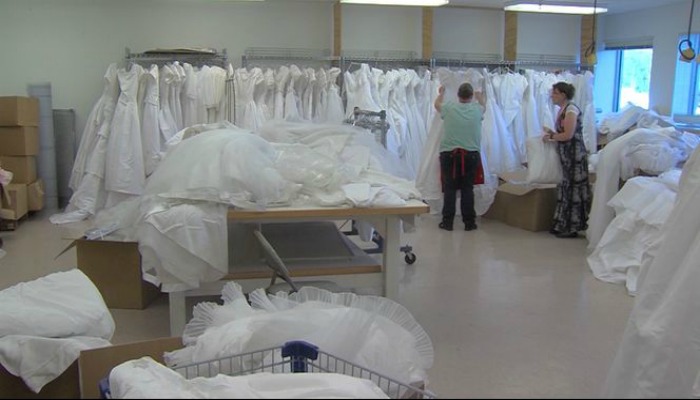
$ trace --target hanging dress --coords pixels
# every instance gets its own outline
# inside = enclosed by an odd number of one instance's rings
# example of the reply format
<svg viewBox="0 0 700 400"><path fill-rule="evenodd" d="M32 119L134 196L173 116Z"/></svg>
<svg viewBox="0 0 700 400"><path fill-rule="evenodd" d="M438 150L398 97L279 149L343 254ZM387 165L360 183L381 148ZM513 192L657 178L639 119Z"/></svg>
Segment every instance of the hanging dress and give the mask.
<svg viewBox="0 0 700 400"><path fill-rule="evenodd" d="M301 70L295 65L290 66L290 78L284 101L284 119L290 121L299 121L301 118L297 96L296 88L298 80L301 78L302 74Z"/></svg>
<svg viewBox="0 0 700 400"><path fill-rule="evenodd" d="M94 146L85 152L86 161L83 176L74 192L64 213L55 214L50 217L50 221L55 224L69 223L82 220L102 209L106 201L106 194L104 186L104 176L108 139L110 132L113 117L120 91L118 77L118 69L115 63L108 67L105 77L105 84L101 101L101 110L99 118L99 126L94 133Z"/></svg>
<svg viewBox="0 0 700 400"><path fill-rule="evenodd" d="M333 66L328 72L328 91L326 112L326 116L325 118L326 122L340 124L346 116L342 98L340 94L340 88L337 82L338 77L342 71L338 68Z"/></svg>
<svg viewBox="0 0 700 400"><path fill-rule="evenodd" d="M177 125L171 109L171 97L170 93L173 89L173 82L175 78L175 73L169 65L165 65L161 67L159 74L159 99L160 103L159 122L159 126L161 134L161 149L165 149L165 143L177 133Z"/></svg>
<svg viewBox="0 0 700 400"><path fill-rule="evenodd" d="M144 92L143 101L140 109L141 121L141 135L144 164L144 168L146 176L150 175L156 168L160 160L161 147L160 146L160 129L158 121L159 109L159 71L157 65L152 65L147 72L142 75L140 87Z"/></svg>
<svg viewBox="0 0 700 400"><path fill-rule="evenodd" d="M185 81L181 93L181 102L183 123L183 127L189 127L199 123L197 116L197 75L192 65L186 62L183 66L185 73Z"/></svg>
<svg viewBox="0 0 700 400"><path fill-rule="evenodd" d="M143 191L145 180L145 175L141 137L141 131L137 101L138 84L140 76L143 72L143 68L138 65L133 65L129 71L121 69L118 74L121 93L118 100L111 126L111 133L108 139L107 148L107 156L105 174L105 187L108 192L107 207L114 205L127 197L120 195L140 195Z"/></svg>
<svg viewBox="0 0 700 400"><path fill-rule="evenodd" d="M89 115L84 129L82 134L80 143L73 166L71 176L69 182L69 187L75 192L79 187L85 173L86 165L90 156L94 150L98 139L98 131L107 118L110 123L118 94L117 64L114 63L109 65L103 78L104 82L101 96L95 104Z"/></svg>
<svg viewBox="0 0 700 400"><path fill-rule="evenodd" d="M285 113L285 107L284 96L286 91L286 87L288 83L290 76L290 69L286 66L281 66L277 71L275 78L275 88L274 111L274 120L283 120Z"/></svg>

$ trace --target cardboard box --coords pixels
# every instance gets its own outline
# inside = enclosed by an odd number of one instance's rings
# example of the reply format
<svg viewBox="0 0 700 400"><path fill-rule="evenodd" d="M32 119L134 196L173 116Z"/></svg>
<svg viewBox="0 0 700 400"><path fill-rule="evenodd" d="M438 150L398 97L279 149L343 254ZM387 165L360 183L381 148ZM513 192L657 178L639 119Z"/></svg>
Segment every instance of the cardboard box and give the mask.
<svg viewBox="0 0 700 400"><path fill-rule="evenodd" d="M171 337L107 347L87 350L81 352L78 360L79 368L80 393L81 398L96 399L100 398L99 383L103 378L107 378L111 370L116 366L127 361L140 358L145 356L149 356L159 362L163 363L163 353L183 348L182 339L178 337Z"/></svg>
<svg viewBox="0 0 700 400"><path fill-rule="evenodd" d="M27 185L28 211L41 211L44 207L44 187L43 180L39 179Z"/></svg>
<svg viewBox="0 0 700 400"><path fill-rule="evenodd" d="M512 226L535 232L544 231L551 229L556 205L556 185L550 184L525 184L521 178L526 175L519 173L504 175L504 183L499 186L493 203L487 212L483 217L498 220Z"/></svg>
<svg viewBox="0 0 700 400"><path fill-rule="evenodd" d="M44 386L38 394L29 389L21 378L13 375L0 365L0 398L7 399L39 399L62 398L69 398L74 399L79 398L80 394L79 374L78 359L73 363L58 377Z"/></svg>
<svg viewBox="0 0 700 400"><path fill-rule="evenodd" d="M0 203L0 207L2 211L0 215L2 219L15 220L15 221L20 219L26 215L28 211L27 188L27 184L15 184L14 183L3 186L3 190L2 199Z"/></svg>
<svg viewBox="0 0 700 400"><path fill-rule="evenodd" d="M28 184L37 180L37 165L35 156L0 156L0 164L3 169L13 173L12 183L21 183Z"/></svg>
<svg viewBox="0 0 700 400"><path fill-rule="evenodd" d="M76 246L77 256L77 267L90 278L100 292L108 308L127 309L144 309L160 295L160 290L155 286L142 280L141 263L141 258L138 248L138 243L102 240L89 240L82 238L75 240L64 250L59 255Z"/></svg>
<svg viewBox="0 0 700 400"><path fill-rule="evenodd" d="M0 126L39 126L39 102L38 98L14 96L8 96L4 97L0 97Z"/></svg>
<svg viewBox="0 0 700 400"><path fill-rule="evenodd" d="M0 126L0 155L5 156L33 156L39 154L39 132L37 127L4 127Z"/></svg>

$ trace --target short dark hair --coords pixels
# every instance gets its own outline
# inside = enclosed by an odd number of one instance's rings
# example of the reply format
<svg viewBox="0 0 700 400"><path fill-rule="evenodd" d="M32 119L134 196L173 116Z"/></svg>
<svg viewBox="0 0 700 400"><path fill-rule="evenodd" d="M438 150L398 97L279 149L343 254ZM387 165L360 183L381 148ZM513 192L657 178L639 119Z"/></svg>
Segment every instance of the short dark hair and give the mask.
<svg viewBox="0 0 700 400"><path fill-rule="evenodd" d="M458 97L462 99L468 100L472 98L474 93L473 86L469 83L465 83L461 84L458 90Z"/></svg>
<svg viewBox="0 0 700 400"><path fill-rule="evenodd" d="M568 83L561 81L563 82L558 82L553 85L552 88L555 89L566 96L568 100L572 100L574 98L575 92L575 87L572 85Z"/></svg>

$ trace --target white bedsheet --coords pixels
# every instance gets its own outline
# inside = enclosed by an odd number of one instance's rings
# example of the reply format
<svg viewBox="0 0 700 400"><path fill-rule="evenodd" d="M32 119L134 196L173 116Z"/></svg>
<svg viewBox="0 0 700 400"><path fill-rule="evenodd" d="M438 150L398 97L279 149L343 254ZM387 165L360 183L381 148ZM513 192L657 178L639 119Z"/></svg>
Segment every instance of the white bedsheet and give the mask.
<svg viewBox="0 0 700 400"><path fill-rule="evenodd" d="M66 338L49 338L21 335L11 335L0 338L0 362L7 371L16 376L20 377L31 390L37 393L48 383L60 376L73 362L77 360L82 350L111 346L110 341L100 338L81 336Z"/></svg>
<svg viewBox="0 0 700 400"><path fill-rule="evenodd" d="M57 272L32 281L19 283L0 292L0 363L11 373L22 378L31 390L39 392L43 386L63 373L78 357L80 350L108 346L115 329L115 323L98 290L86 275L77 268L66 272Z"/></svg>
<svg viewBox="0 0 700 400"><path fill-rule="evenodd" d="M77 268L66 272L56 272L29 282L21 282L0 292L0 337L11 335L24 335L44 337L54 337L87 336L110 339L114 333L115 323L98 290L86 275Z"/></svg>

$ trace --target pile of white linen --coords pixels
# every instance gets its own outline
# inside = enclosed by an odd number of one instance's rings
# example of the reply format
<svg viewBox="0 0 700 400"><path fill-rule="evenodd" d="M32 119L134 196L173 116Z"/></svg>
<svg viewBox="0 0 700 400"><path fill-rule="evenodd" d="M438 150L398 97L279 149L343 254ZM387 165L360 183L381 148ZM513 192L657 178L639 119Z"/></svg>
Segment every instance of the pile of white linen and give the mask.
<svg viewBox="0 0 700 400"><path fill-rule="evenodd" d="M372 381L346 375L329 373L259 373L234 377L222 374L211 377L198 377L188 380L181 375L148 357L129 361L114 367L109 375L111 398L130 398L135 399L158 398L234 398L290 398L294 399L317 398L390 398Z"/></svg>
<svg viewBox="0 0 700 400"><path fill-rule="evenodd" d="M143 196L133 201L126 201L97 215L97 227L116 224L120 229L120 239L139 241L144 279L157 285L166 293L200 287L200 283L218 280L228 272L228 237L226 215L229 206L258 210L282 206L302 207L353 206L357 207L402 206L407 200L421 197L413 183L400 177L400 162L378 142L370 132L350 125L331 125L281 122L267 124L256 133L233 127L221 129L221 124L202 125L185 131L170 142L168 151L159 166L147 181Z"/></svg>
<svg viewBox="0 0 700 400"><path fill-rule="evenodd" d="M98 290L90 280L78 268L65 272L57 272L35 280L21 283L0 291L0 363L13 375L21 377L30 389L38 393L42 387L63 373L78 357L81 350L109 346L115 327L114 321Z"/></svg>
<svg viewBox="0 0 700 400"><path fill-rule="evenodd" d="M588 258L588 263L595 277L606 282L626 284L629 294L635 295L638 287L637 282L643 260L647 258L653 258L659 243L661 230L672 210L675 203L680 171L676 169L663 174L658 177L635 177L628 180L623 187L607 204L614 208L616 216L608 226L596 248Z"/></svg>
<svg viewBox="0 0 700 400"><path fill-rule="evenodd" d="M684 167L679 186L676 205L661 231L661 243L653 260L645 260L639 280L639 291L615 358L610 368L602 394L603 398L700 398L700 289L700 269L697 264L700 257L700 209L697 205L700 200L700 150L696 150Z"/></svg>
<svg viewBox="0 0 700 400"><path fill-rule="evenodd" d="M614 209L607 204L618 191L620 179L626 180L634 176L637 170L647 170L653 173L662 173L675 167L687 159L700 142L700 137L690 133L680 132L669 126L669 128L641 128L633 130L611 142L598 153L598 158L592 205L588 223L589 227L586 234L589 243L588 248L592 250L596 247L608 225L614 219Z"/></svg>
<svg viewBox="0 0 700 400"><path fill-rule="evenodd" d="M184 348L164 355L167 365L175 367L278 346L292 340L303 340L318 346L320 350L386 376L399 382L414 383L427 381L427 371L432 365L434 353L431 340L409 312L401 305L387 298L372 296L360 296L350 293L335 294L315 287L303 287L299 292L289 295L283 292L267 296L263 289L258 289L249 294L250 306L247 302L240 286L234 282L228 282L223 291L224 306L213 303L200 303L193 309L193 318L187 325L183 334ZM246 365L248 369L258 365Z"/></svg>

